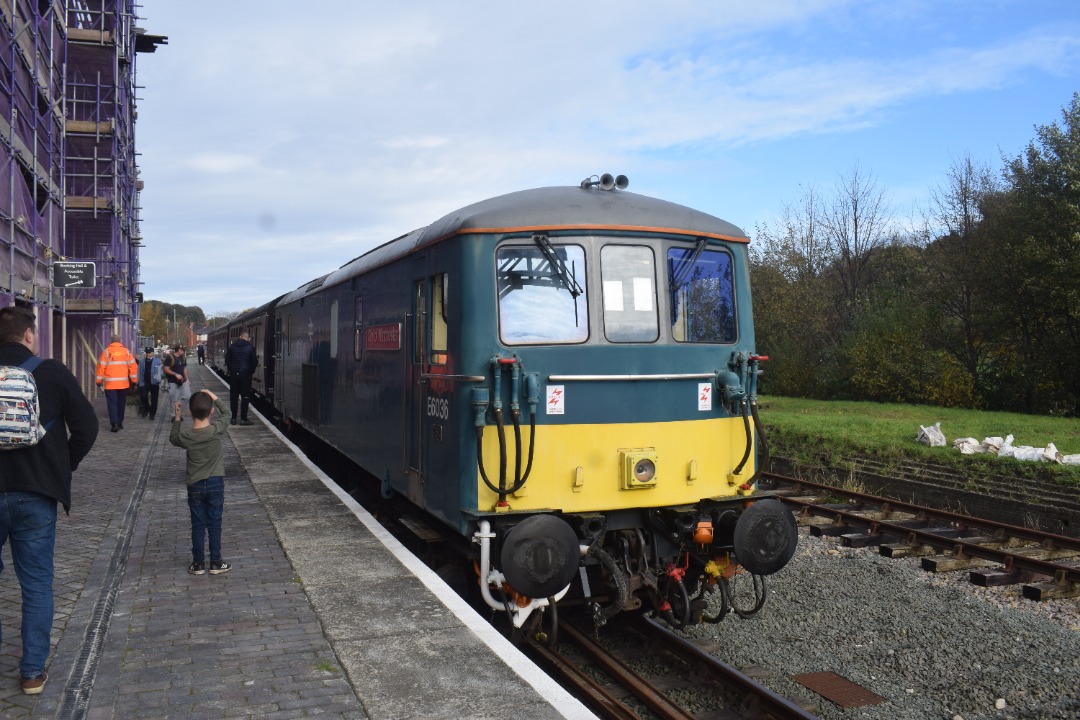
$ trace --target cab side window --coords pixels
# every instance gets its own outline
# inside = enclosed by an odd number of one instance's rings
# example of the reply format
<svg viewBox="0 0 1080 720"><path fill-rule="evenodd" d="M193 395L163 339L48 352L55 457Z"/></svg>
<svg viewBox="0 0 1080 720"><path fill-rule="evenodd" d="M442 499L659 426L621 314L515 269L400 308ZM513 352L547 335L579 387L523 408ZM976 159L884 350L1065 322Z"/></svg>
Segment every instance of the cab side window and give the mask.
<svg viewBox="0 0 1080 720"><path fill-rule="evenodd" d="M733 343L737 338L737 324L732 257L728 252L721 250L696 250L692 248L670 248L668 252L669 291L671 296L671 325L673 338L678 342L701 343Z"/></svg>

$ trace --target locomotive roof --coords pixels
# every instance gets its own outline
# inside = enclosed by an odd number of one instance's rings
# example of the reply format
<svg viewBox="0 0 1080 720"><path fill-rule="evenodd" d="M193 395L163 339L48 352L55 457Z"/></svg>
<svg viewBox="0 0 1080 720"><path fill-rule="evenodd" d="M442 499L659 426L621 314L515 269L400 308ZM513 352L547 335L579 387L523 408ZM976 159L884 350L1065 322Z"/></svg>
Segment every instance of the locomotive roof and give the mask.
<svg viewBox="0 0 1080 720"><path fill-rule="evenodd" d="M452 236L468 233L545 232L585 230L666 232L694 237L703 237L746 243L749 239L740 228L715 216L671 202L624 191L607 191L564 186L530 189L498 196L469 205L446 215L431 224L388 242L354 259L329 275L301 286L283 299L288 302L324 284L331 285Z"/></svg>
<svg viewBox="0 0 1080 720"><path fill-rule="evenodd" d="M670 202L625 191L607 191L574 187L549 187L516 192L480 201L449 214L425 228L420 239L421 244L464 232L504 232L508 230L595 229L624 229L663 230L692 235L704 235L726 240L747 241L746 235L735 225L700 211Z"/></svg>

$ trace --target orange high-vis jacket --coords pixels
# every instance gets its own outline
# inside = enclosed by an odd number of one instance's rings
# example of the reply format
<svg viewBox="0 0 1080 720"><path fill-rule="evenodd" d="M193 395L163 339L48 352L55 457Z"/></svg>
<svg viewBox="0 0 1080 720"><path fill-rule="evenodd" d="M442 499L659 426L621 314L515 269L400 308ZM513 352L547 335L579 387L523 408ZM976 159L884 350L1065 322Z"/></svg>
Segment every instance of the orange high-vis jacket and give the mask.
<svg viewBox="0 0 1080 720"><path fill-rule="evenodd" d="M138 366L136 361L129 351L121 343L113 342L100 355L96 370L96 383L105 390L119 390L128 388L138 380Z"/></svg>

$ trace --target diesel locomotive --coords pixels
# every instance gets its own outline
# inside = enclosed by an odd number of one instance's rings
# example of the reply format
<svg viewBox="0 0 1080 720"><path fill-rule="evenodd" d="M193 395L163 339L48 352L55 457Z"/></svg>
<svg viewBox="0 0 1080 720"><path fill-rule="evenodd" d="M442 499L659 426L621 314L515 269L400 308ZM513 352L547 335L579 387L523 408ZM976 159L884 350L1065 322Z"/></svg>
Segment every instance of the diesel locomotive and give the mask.
<svg viewBox="0 0 1080 720"><path fill-rule="evenodd" d="M731 610L749 616L765 602L764 577L781 569L793 556L798 532L792 515L757 487L755 474L764 439L757 413L757 380L764 357L756 353L745 233L725 220L680 205L626 191L627 179L604 174L571 186L525 190L477 202L374 249L335 270L236 318L209 335L209 362L221 368L228 343L247 329L260 354L253 390L283 423L305 428L378 480L383 496L403 498L462 543L476 601L508 614L517 629L555 621L557 606L585 606L599 625L623 611L652 610L673 625L719 620ZM753 590L740 602L730 590L740 574Z"/></svg>

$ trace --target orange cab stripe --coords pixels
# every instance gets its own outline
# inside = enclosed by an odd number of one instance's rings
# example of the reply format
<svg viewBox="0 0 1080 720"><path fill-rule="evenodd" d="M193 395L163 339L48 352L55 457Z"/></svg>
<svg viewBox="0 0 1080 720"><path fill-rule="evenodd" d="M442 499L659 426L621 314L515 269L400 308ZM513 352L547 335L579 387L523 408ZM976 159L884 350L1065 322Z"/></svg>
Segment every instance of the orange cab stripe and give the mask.
<svg viewBox="0 0 1080 720"><path fill-rule="evenodd" d="M556 231L569 230L596 230L659 233L664 233L697 237L704 237L738 243L749 243L749 237L735 237L714 233L695 231L685 229L643 226L574 224L575 225L557 225L523 226L500 228L463 228L439 237L425 243L422 247L440 242L457 235L476 234L498 234L522 232Z"/></svg>

